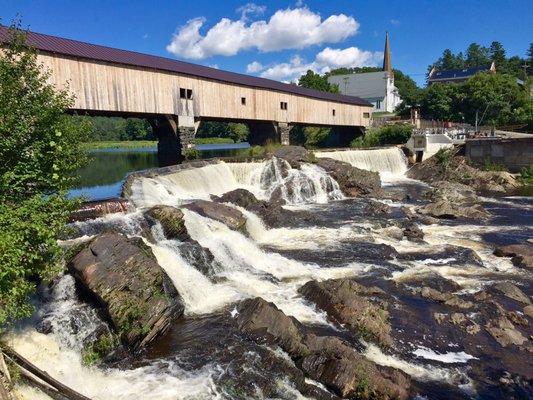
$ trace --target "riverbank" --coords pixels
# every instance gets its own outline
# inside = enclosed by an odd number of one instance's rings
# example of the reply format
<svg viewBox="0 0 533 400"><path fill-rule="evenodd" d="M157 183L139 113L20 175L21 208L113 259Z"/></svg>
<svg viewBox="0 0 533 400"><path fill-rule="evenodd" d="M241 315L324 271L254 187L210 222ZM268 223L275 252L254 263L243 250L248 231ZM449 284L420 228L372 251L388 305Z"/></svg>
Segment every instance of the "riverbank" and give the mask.
<svg viewBox="0 0 533 400"><path fill-rule="evenodd" d="M139 140L137 141L104 141L88 142L83 144L84 148L89 151L104 149L135 149L150 148L157 147L157 140L153 141L147 140ZM235 143L232 139L228 138L219 138L216 137L212 138L196 138L194 142L198 145L217 144L233 144Z"/></svg>

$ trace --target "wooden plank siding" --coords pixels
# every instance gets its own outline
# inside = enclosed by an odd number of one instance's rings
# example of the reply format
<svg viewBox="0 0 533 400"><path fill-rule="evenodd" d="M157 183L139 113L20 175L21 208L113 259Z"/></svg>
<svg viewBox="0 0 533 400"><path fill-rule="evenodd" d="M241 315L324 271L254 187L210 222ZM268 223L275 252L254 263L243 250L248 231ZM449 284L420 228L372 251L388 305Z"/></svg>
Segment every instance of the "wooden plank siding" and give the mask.
<svg viewBox="0 0 533 400"><path fill-rule="evenodd" d="M250 87L159 70L109 63L87 59L78 59L57 54L38 53L38 61L52 71L50 82L63 89L68 81L68 88L76 96L73 108L79 110L142 114L192 115L196 118L221 118L231 120L253 120L336 126L368 126L371 118L365 118L363 114L371 112L371 106L355 105L313 98L261 88ZM193 102L180 99L180 88L193 89ZM281 110L280 101L288 104L287 110ZM241 97L246 97L246 105L241 104Z"/></svg>

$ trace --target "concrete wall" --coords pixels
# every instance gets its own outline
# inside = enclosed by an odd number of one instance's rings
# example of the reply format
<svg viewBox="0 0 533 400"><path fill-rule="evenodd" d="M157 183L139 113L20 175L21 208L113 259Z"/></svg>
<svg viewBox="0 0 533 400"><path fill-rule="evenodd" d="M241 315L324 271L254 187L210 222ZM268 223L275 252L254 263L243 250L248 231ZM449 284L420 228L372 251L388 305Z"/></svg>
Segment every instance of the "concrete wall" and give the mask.
<svg viewBox="0 0 533 400"><path fill-rule="evenodd" d="M492 139L488 138L482 139L471 139L466 141L465 152L466 157L473 163L481 165L489 160L493 163L504 165L512 172L517 172L521 169L533 165L533 136L529 138L497 139Z"/></svg>

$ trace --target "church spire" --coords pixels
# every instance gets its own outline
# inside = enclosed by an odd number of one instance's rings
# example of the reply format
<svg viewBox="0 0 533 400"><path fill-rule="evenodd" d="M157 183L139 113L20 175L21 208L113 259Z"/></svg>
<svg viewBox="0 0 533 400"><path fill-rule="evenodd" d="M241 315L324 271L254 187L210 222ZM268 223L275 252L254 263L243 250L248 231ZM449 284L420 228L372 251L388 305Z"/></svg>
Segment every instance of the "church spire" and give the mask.
<svg viewBox="0 0 533 400"><path fill-rule="evenodd" d="M386 32L386 36L384 54L383 67L383 71L386 71L392 74L392 69L390 52L389 37L388 32Z"/></svg>

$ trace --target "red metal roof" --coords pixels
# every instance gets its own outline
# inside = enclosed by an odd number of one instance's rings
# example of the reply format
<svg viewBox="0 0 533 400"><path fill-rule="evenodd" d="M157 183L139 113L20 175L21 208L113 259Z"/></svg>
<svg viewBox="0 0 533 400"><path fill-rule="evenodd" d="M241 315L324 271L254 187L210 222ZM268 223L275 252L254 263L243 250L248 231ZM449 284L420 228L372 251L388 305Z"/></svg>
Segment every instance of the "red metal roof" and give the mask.
<svg viewBox="0 0 533 400"><path fill-rule="evenodd" d="M372 105L364 100L357 97L318 91L291 84L286 84L281 82L263 78L231 72L157 56L92 44L84 42L43 34L32 32L27 32L27 43L42 52L60 54L73 57L127 65L171 72L234 84L251 87L271 90L335 102L372 107ZM0 44L9 41L9 28L0 25Z"/></svg>

